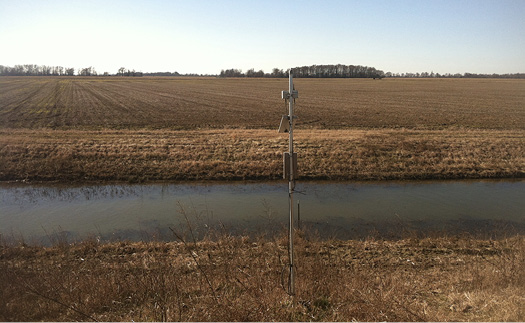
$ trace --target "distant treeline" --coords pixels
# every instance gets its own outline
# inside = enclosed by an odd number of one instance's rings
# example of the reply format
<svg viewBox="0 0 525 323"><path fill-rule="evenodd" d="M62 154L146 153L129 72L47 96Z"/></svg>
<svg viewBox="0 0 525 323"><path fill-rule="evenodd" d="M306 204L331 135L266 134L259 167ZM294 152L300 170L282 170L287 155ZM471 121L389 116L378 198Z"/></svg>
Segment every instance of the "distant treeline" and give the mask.
<svg viewBox="0 0 525 323"><path fill-rule="evenodd" d="M182 75L177 72L154 72L150 73L143 73L144 76L180 76Z"/></svg>
<svg viewBox="0 0 525 323"><path fill-rule="evenodd" d="M75 68L65 68L61 66L52 66L29 64L23 65L16 65L13 67L0 65L0 76L76 76L124 76L131 77L154 76L218 76L216 75L204 75L192 73L188 74L181 74L177 72L155 72L145 73L132 69L128 69L124 67L119 68L117 72L113 74L106 72L99 74L94 67L80 68L82 69L75 70Z"/></svg>
<svg viewBox="0 0 525 323"><path fill-rule="evenodd" d="M190 73L182 74L175 71L176 72L151 72L141 73L141 76L170 76L174 77L178 76L187 77L215 77L218 75L214 74L204 74Z"/></svg>
<svg viewBox="0 0 525 323"><path fill-rule="evenodd" d="M99 76L94 67L81 68L75 71L75 68L65 68L61 66L52 66L29 64L25 64L23 65L16 65L13 67L8 66L0 65L0 75L3 76L72 76L76 75L83 76ZM101 75L106 76L110 75L107 71ZM127 72L130 73L129 69Z"/></svg>
<svg viewBox="0 0 525 323"><path fill-rule="evenodd" d="M288 77L289 70L273 68L271 73L266 73L262 70L256 71L252 68L243 73L240 69L231 69L221 70L220 75L208 74L205 75L192 73L188 74L181 74L177 72L151 72L147 73L139 72L122 67L114 74L107 72L100 74L92 67L81 68L77 70L74 68L65 68L61 66L52 66L29 64L17 65L13 67L0 65L0 76L113 76L125 76L130 77L153 76L188 76L253 77L283 78ZM385 73L381 70L371 67L356 65L346 65L339 64L335 65L316 65L297 67L292 69L294 76L300 78L378 78L380 79L385 77L390 78L492 78L525 79L525 73L503 74L479 74L471 73L441 74L432 72L410 73L395 73L389 72Z"/></svg>
<svg viewBox="0 0 525 323"><path fill-rule="evenodd" d="M462 74L458 73L454 74L447 73L445 74L441 74L432 72L430 73L426 72L418 73L395 73L387 72L384 77L407 78L492 78L515 79L525 79L525 73L503 74L484 74L466 73Z"/></svg>
<svg viewBox="0 0 525 323"><path fill-rule="evenodd" d="M0 76L76 76L126 76L130 77L153 76L198 76L195 74L190 74L182 75L177 72L165 72L145 73L122 67L114 74L110 74L108 71L101 74L97 73L94 67L80 68L82 69L75 70L75 68L65 68L61 66L52 66L29 64L25 64L23 65L16 65L13 67L0 65Z"/></svg>
<svg viewBox="0 0 525 323"><path fill-rule="evenodd" d="M336 65L313 65L293 68L293 73L294 77L313 78L381 78L385 76L384 72L373 67L370 67L358 65L344 65L338 64Z"/></svg>
<svg viewBox="0 0 525 323"><path fill-rule="evenodd" d="M503 74L481 74L469 73L459 74L461 73L452 74L448 73L442 74L432 72L410 73L395 73L389 72L385 73L381 70L371 67L356 65L344 65L339 64L335 65L315 65L292 68L294 77L305 78L376 78L380 79L385 77L389 78L393 77L402 78L500 78L525 79L525 73ZM239 69L233 69L221 70L219 77L272 77L281 78L288 77L289 70L283 71L282 69L274 68L271 73L265 73L261 70L257 71L250 69L244 73Z"/></svg>
<svg viewBox="0 0 525 323"><path fill-rule="evenodd" d="M372 67L348 65L315 65L292 68L294 77L303 78L381 78L385 76L385 73ZM244 73L239 69L233 69L221 70L219 77L266 77L281 78L288 77L289 70L284 71L281 69L273 68L271 73L266 73L262 70L256 71L254 69L250 69Z"/></svg>
<svg viewBox="0 0 525 323"><path fill-rule="evenodd" d="M0 65L0 75L5 76L65 76L71 76L75 75L75 68L65 68L61 66L52 66L29 64L24 65L16 65L12 67Z"/></svg>

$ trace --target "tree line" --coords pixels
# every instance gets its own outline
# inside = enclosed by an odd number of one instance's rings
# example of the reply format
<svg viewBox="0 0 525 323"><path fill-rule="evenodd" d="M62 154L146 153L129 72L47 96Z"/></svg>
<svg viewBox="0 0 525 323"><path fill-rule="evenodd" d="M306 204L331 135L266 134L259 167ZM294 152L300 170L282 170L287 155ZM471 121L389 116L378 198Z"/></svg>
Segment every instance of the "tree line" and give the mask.
<svg viewBox="0 0 525 323"><path fill-rule="evenodd" d="M71 76L75 75L75 68L65 68L61 66L52 66L29 64L24 65L16 65L12 67L0 65L0 75L7 76L67 76Z"/></svg>
<svg viewBox="0 0 525 323"><path fill-rule="evenodd" d="M463 74L459 73L452 74L448 73L443 74L431 72L431 73L426 72L416 73L395 73L387 72L384 77L391 78L389 77L396 78L489 78L512 79L525 79L525 73L519 73L497 74L485 74L467 73L469 72Z"/></svg>
<svg viewBox="0 0 525 323"><path fill-rule="evenodd" d="M357 65L346 65L339 64L335 65L316 65L297 67L293 69L294 77L315 78L382 78L386 74L381 70L377 70L376 68L372 67Z"/></svg>
<svg viewBox="0 0 525 323"><path fill-rule="evenodd" d="M0 65L0 75L3 76L72 76L76 75L83 76L97 76L98 74L93 66L89 66L91 67L81 68L75 71L75 68L65 68L61 66L51 66L43 65L27 64L22 65L16 65L13 67L8 66ZM109 75L107 72L102 75Z"/></svg>
<svg viewBox="0 0 525 323"><path fill-rule="evenodd" d="M525 79L525 73L503 74L484 74L466 73L462 74L458 73L452 74L451 73L441 74L432 72L410 73L400 73L384 72L373 67L357 65L344 65L339 64L335 65L316 65L297 67L292 69L294 77L305 78L372 78L376 79L387 78L496 78L519 79ZM265 73L261 70L257 71L251 69L244 73L239 69L233 69L221 70L219 77L276 77L281 78L288 77L290 69L283 71L282 69L274 68L271 73Z"/></svg>
<svg viewBox="0 0 525 323"><path fill-rule="evenodd" d="M279 78L284 77L288 77L288 69L285 73L282 69L274 68L271 73L266 73L262 70L256 71L253 68L244 73L239 69L235 69L231 68L233 69L221 70L218 76L221 77L275 77Z"/></svg>
<svg viewBox="0 0 525 323"><path fill-rule="evenodd" d="M400 73L384 72L373 67L357 65L346 65L339 64L335 65L316 65L297 67L292 69L294 77L305 78L378 78L380 79L385 77L390 78L494 78L525 79L525 73L503 74L481 74L469 73L441 74L432 72L410 73ZM290 69L285 70L274 67L270 73L266 73L262 70L257 71L252 68L243 73L240 69L222 69L218 75L208 74L205 75L192 73L188 74L181 74L177 72L156 72L144 73L122 67L114 74L105 71L101 76L125 76L130 77L153 76L202 76L235 77L256 77L283 78L288 77ZM52 66L29 64L23 65L16 65L12 67L8 66L0 65L0 76L99 76L94 67L81 68L77 70L74 68L65 68L61 66Z"/></svg>
<svg viewBox="0 0 525 323"><path fill-rule="evenodd" d="M339 65L316 65L297 67L291 69L293 73L294 77L303 78L380 78L384 77L385 73L372 67L363 66L345 65L337 64ZM266 73L262 70L256 71L252 68L244 73L239 69L233 69L221 70L219 77L266 77L281 78L288 77L290 69L284 71L281 69L273 68L271 73Z"/></svg>
<svg viewBox="0 0 525 323"><path fill-rule="evenodd" d="M8 66L0 65L0 76L76 76L74 75L83 76L99 76L95 68L91 66L75 70L75 68L65 68L61 66L53 66L29 64L22 65L16 65L12 67ZM129 70L121 67L115 75L126 76L142 76L142 72L135 72L135 70ZM109 76L109 72L104 72L101 76Z"/></svg>
<svg viewBox="0 0 525 323"><path fill-rule="evenodd" d="M145 73L123 67L119 68L116 73L112 74L106 72L99 74L93 66L92 66L75 70L75 68L65 68L61 66L52 66L29 64L23 65L16 65L12 67L8 66L0 65L0 76L76 76L123 76L130 77L153 76L217 76L215 75L183 74L176 72L155 72Z"/></svg>

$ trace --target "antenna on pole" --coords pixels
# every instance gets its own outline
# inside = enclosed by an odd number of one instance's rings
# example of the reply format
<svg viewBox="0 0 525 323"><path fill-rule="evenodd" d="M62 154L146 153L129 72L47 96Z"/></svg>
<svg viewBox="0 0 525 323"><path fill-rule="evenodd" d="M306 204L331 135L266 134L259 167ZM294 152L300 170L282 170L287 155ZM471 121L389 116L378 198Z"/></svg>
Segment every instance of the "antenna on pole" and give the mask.
<svg viewBox="0 0 525 323"><path fill-rule="evenodd" d="M288 179L289 187L288 193L289 197L289 260L288 269L289 273L288 286L288 294L295 295L295 278L294 247L293 243L294 231L294 220L293 211L294 207L293 200L293 196L295 189L295 180L297 177L297 155L294 151L293 142L293 129L295 117L293 113L294 103L295 99L298 98L298 91L294 89L293 80L292 69L289 70L289 91L282 91L281 94L282 99L288 100L289 106L289 115L282 115L281 123L279 129L279 133L289 133L289 151L284 153L283 158L284 178Z"/></svg>

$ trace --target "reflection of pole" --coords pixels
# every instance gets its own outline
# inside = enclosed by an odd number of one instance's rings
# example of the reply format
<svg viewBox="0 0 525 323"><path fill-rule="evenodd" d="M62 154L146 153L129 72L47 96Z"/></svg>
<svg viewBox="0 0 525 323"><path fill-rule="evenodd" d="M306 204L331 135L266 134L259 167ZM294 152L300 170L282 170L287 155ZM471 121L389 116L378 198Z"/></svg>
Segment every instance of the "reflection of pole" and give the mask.
<svg viewBox="0 0 525 323"><path fill-rule="evenodd" d="M293 211L294 207L293 200L293 195L295 187L294 161L293 140L293 104L294 100L293 95L293 80L292 71L290 68L289 79L289 95L290 93L289 101L289 157L290 168L289 181L289 212L290 216L289 223L289 259L290 263L289 274L289 295L295 295L294 259L293 232L294 231L293 224Z"/></svg>

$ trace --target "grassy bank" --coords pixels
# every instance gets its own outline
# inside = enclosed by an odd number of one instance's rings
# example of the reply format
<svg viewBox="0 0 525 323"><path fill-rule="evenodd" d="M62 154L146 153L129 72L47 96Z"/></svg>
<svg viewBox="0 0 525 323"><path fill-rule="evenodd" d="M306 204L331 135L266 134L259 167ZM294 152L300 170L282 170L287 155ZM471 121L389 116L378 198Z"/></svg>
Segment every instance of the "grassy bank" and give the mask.
<svg viewBox="0 0 525 323"><path fill-rule="evenodd" d="M93 239L72 245L63 242L49 248L20 245L0 246L0 321L73 321L77 320L120 321L180 320L187 321L410 321L525 321L525 240L523 236L500 240L477 240L467 237L410 238L393 241L370 239L359 241L319 241L299 237L296 241L297 277L296 298L289 297L281 286L282 270L287 260L287 242L285 238L248 238L221 236L199 242L141 243L122 242L102 244Z"/></svg>
<svg viewBox="0 0 525 323"><path fill-rule="evenodd" d="M0 181L58 182L102 182L109 181L142 182L190 180L228 180L251 179L274 180L282 177L282 152L287 150L288 139L286 134L279 134L274 130L254 130L238 129L175 131L153 130L106 130L100 131L32 129L0 129ZM375 180L444 179L525 177L525 135L523 130L486 130L458 129L429 130L385 129L355 130L328 130L310 129L297 131L295 135L295 146L299 156L299 178L307 180L325 179L338 180Z"/></svg>

